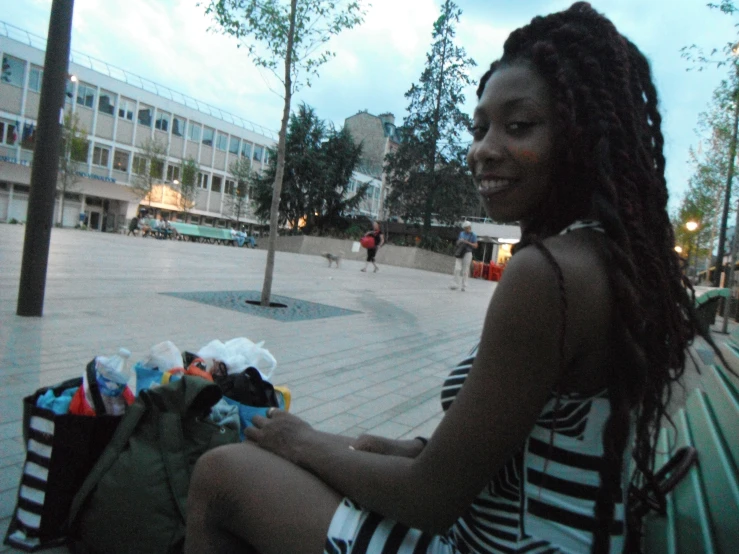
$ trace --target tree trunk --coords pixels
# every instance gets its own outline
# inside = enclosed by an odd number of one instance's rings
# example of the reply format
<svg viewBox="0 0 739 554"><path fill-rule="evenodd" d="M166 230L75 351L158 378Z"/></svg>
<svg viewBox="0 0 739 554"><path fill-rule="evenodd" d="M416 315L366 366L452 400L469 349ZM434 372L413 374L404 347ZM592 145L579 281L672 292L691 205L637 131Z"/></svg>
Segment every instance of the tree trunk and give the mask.
<svg viewBox="0 0 739 554"><path fill-rule="evenodd" d="M286 136L290 112L292 91L291 76L293 45L296 24L297 0L291 0L290 22L288 36L287 48L285 60L285 99L282 119L278 142L277 163L270 214L270 231L265 275L261 297L261 306L267 308L270 304L270 300L273 277L276 240L278 227L279 205L284 174L286 143Z"/></svg>

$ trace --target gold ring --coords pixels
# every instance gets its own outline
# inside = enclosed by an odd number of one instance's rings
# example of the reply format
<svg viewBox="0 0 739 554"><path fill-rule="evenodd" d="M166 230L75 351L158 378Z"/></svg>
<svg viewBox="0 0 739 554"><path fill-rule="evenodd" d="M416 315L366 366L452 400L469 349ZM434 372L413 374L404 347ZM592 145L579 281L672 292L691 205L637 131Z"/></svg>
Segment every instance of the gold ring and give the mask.
<svg viewBox="0 0 739 554"><path fill-rule="evenodd" d="M271 418L275 410L276 412L277 408L273 407L270 407L267 412L267 418Z"/></svg>

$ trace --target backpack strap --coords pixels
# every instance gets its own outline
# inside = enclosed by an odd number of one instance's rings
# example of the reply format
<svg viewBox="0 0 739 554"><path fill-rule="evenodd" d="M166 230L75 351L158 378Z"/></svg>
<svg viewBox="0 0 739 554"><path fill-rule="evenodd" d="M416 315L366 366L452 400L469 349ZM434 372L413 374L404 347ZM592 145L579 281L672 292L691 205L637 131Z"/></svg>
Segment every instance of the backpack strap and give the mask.
<svg viewBox="0 0 739 554"><path fill-rule="evenodd" d="M180 414L163 411L159 415L159 446L167 476L168 483L181 517L182 523L186 522L186 507L190 478L190 474L185 454L184 439Z"/></svg>

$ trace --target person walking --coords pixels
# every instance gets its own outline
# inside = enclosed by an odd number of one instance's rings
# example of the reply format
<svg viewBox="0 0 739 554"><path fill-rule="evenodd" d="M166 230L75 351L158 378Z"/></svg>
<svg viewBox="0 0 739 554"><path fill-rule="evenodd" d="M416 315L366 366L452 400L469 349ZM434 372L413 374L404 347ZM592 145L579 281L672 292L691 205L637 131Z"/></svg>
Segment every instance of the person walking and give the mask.
<svg viewBox="0 0 739 554"><path fill-rule="evenodd" d="M378 272L380 268L376 265L375 258L377 251L384 243L384 236L377 221L373 221L373 229L365 234L365 236L370 236L374 238L375 244L375 248L367 248L367 257L365 265L360 271L365 273L370 262L374 267L374 272Z"/></svg>
<svg viewBox="0 0 739 554"><path fill-rule="evenodd" d="M463 230L460 234L456 243L455 258L455 264L452 284L450 286L451 290L456 290L461 286L461 291L465 291L469 274L470 265L472 260L472 251L478 247L477 236L472 230L472 224L468 221L464 221L462 226Z"/></svg>
<svg viewBox="0 0 739 554"><path fill-rule="evenodd" d="M135 237L138 230L139 220L138 216L134 216L129 223L127 236L130 236L132 233Z"/></svg>

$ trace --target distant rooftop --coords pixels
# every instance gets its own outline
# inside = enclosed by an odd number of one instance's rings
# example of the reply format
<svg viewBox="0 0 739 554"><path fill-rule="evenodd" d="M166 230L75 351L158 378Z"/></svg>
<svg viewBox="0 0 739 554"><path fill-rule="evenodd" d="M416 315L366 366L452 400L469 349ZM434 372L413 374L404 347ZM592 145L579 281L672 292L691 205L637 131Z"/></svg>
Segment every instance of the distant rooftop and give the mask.
<svg viewBox="0 0 739 554"><path fill-rule="evenodd" d="M75 50L70 51L70 62L109 76L113 78L146 91L174 101L209 115L251 131L277 140L278 136L277 132L252 122L159 84ZM6 22L0 20L0 36L4 36L21 43L25 43L34 48L45 51L47 42L46 38L35 35Z"/></svg>

